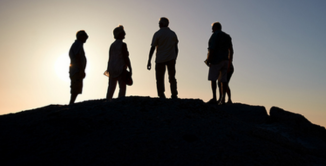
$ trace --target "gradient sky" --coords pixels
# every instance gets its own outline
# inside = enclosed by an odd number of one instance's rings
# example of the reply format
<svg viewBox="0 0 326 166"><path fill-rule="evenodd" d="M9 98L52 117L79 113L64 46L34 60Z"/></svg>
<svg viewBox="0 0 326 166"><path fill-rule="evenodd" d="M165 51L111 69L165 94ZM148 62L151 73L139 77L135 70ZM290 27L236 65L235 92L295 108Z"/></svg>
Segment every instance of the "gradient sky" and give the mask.
<svg viewBox="0 0 326 166"><path fill-rule="evenodd" d="M134 85L127 88L127 96L146 96L157 97L154 70L148 71L146 67L152 36L158 29L158 19L163 16L169 18L170 22L169 26L179 37L179 55L176 66L179 98L198 98L207 101L212 97L210 83L207 79L208 69L204 63L207 53L208 40L211 34L211 23L218 21L222 23L223 31L231 35L235 51L234 58L235 72L231 80L230 85L234 102L264 106L268 112L273 105L303 115L313 123L326 126L326 115L324 103L326 96L326 59L325 34L326 20L326 0L275 0L271 1L251 0L136 0L20 0L0 0L0 7L0 74L1 78L0 87L0 114L6 114L45 106L51 104L68 104L70 96L70 84L68 76L68 68L69 64L68 51L75 38L75 33L83 28L90 36L84 47L88 63L84 83L83 94L78 96L76 102L105 98L108 84L108 79L103 74L107 66L109 45L114 41L112 33L113 29L120 24L125 27L127 44L133 69ZM169 85L166 79L166 95L170 96Z"/></svg>

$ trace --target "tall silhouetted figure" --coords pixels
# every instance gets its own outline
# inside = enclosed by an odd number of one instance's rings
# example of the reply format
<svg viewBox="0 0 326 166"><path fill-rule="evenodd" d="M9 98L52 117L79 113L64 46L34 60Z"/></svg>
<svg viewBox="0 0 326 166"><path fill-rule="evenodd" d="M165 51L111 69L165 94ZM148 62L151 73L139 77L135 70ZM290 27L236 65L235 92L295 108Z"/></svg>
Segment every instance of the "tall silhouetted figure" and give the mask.
<svg viewBox="0 0 326 166"><path fill-rule="evenodd" d="M164 92L165 92L164 79L165 72L167 67L168 71L171 93L171 98L174 99L178 98L177 86L177 82L175 77L176 71L175 66L178 53L178 40L177 36L174 31L170 30L169 26L169 20L163 16L159 21L159 25L160 29L154 34L151 45L147 67L149 71L151 68L151 61L153 54L156 48L156 61L155 59L156 64L155 69L156 75L157 93L160 98L166 98Z"/></svg>
<svg viewBox="0 0 326 166"><path fill-rule="evenodd" d="M70 64L69 73L71 81L71 92L70 105L74 103L77 97L77 95L82 93L83 84L83 80L86 76L85 71L87 61L86 58L84 50L83 45L86 41L88 37L87 33L83 30L77 32L76 37L77 38L70 48L69 54L70 60Z"/></svg>
<svg viewBox="0 0 326 166"><path fill-rule="evenodd" d="M118 98L125 97L126 91L126 76L128 73L126 69L129 68L130 76L132 75L132 70L130 61L129 56L129 54L126 43L122 41L125 37L126 34L122 25L121 25L116 28L115 28L113 32L115 40L111 45L109 51L109 59L107 69L108 74L109 78L109 84L107 92L107 100L111 102L116 86L117 82L119 82L119 87L120 89Z"/></svg>
<svg viewBox="0 0 326 166"><path fill-rule="evenodd" d="M209 71L208 78L211 82L211 86L213 95L213 98L208 102L211 103L225 104L225 97L226 93L229 88L228 85L228 81L227 74L228 70L231 71L232 62L233 58L233 49L231 36L222 31L222 27L220 23L216 22L212 24L212 29L213 33L210 38L209 41L208 53L207 58L205 62L209 67ZM217 101L216 94L217 84L216 82L218 79L220 86L220 96L221 94L219 101ZM231 96L230 94L229 97Z"/></svg>

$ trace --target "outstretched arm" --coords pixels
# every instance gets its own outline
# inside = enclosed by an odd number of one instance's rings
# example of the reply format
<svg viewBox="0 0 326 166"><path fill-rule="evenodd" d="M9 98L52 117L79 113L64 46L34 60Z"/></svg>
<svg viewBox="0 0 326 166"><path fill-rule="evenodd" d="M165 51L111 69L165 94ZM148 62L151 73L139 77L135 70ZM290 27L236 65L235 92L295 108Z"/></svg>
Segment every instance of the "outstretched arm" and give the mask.
<svg viewBox="0 0 326 166"><path fill-rule="evenodd" d="M148 62L147 67L148 70L151 70L151 61L153 54L155 50L155 46L152 46L150 49Z"/></svg>

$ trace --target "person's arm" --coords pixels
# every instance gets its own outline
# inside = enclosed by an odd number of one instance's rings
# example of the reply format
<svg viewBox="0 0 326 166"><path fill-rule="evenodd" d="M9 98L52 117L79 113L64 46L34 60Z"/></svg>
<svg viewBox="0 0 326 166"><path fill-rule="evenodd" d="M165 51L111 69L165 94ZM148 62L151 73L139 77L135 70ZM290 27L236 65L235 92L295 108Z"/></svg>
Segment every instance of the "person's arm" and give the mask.
<svg viewBox="0 0 326 166"><path fill-rule="evenodd" d="M233 56L234 52L232 45L231 45L229 49L229 54L230 52L229 57L229 59L232 64L233 60Z"/></svg>
<svg viewBox="0 0 326 166"><path fill-rule="evenodd" d="M155 46L151 46L149 54L148 62L147 67L148 70L151 70L151 61L153 54L155 50Z"/></svg>
<svg viewBox="0 0 326 166"><path fill-rule="evenodd" d="M234 52L233 47L231 40L230 38L230 40L229 55L229 61L228 65L228 69L229 71L233 61L233 56Z"/></svg>
<svg viewBox="0 0 326 166"><path fill-rule="evenodd" d="M208 44L208 48L207 59L205 61L206 65L209 66L210 66L211 62L213 58L212 54L213 56L214 54L214 49L216 45L215 42L215 40L216 42L215 37L213 33L209 40Z"/></svg>
<svg viewBox="0 0 326 166"><path fill-rule="evenodd" d="M207 59L205 61L206 65L209 66L210 66L211 61L213 52L213 50L209 49L208 48Z"/></svg>
<svg viewBox="0 0 326 166"><path fill-rule="evenodd" d="M109 71L109 63L110 65L112 50L111 52L111 47L110 45L109 52L109 57L107 65L107 71Z"/></svg>
<svg viewBox="0 0 326 166"><path fill-rule="evenodd" d="M123 42L122 49L122 53L123 59L129 69L131 76L132 74L132 69L129 57L129 53L127 47L128 46L124 43Z"/></svg>
<svg viewBox="0 0 326 166"><path fill-rule="evenodd" d="M75 66L76 66L78 73L79 77L80 77L84 78L86 75L85 71L83 70L82 55L81 56L83 49L82 47L79 47L77 52L76 52L74 56L75 56L76 62Z"/></svg>
<svg viewBox="0 0 326 166"><path fill-rule="evenodd" d="M178 44L176 44L175 49L176 54L176 58L177 60L179 49L178 48Z"/></svg>

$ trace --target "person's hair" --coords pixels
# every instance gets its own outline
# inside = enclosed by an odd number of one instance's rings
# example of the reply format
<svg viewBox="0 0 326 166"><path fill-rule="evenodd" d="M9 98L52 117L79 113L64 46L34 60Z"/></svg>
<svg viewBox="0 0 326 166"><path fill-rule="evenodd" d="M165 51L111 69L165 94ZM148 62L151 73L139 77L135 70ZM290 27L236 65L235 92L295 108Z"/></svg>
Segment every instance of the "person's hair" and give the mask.
<svg viewBox="0 0 326 166"><path fill-rule="evenodd" d="M78 39L83 36L87 36L87 32L86 34L85 30L81 30L77 32L76 35L77 40Z"/></svg>
<svg viewBox="0 0 326 166"><path fill-rule="evenodd" d="M120 25L114 29L113 32L114 38L117 39L118 38L120 34L124 33L124 27L121 25Z"/></svg>
<svg viewBox="0 0 326 166"><path fill-rule="evenodd" d="M215 28L219 30L222 30L222 24L221 26L220 22L214 22L212 25L213 30Z"/></svg>
<svg viewBox="0 0 326 166"><path fill-rule="evenodd" d="M169 22L168 18L164 17L161 17L159 21L160 26L164 27L168 27L169 23Z"/></svg>

